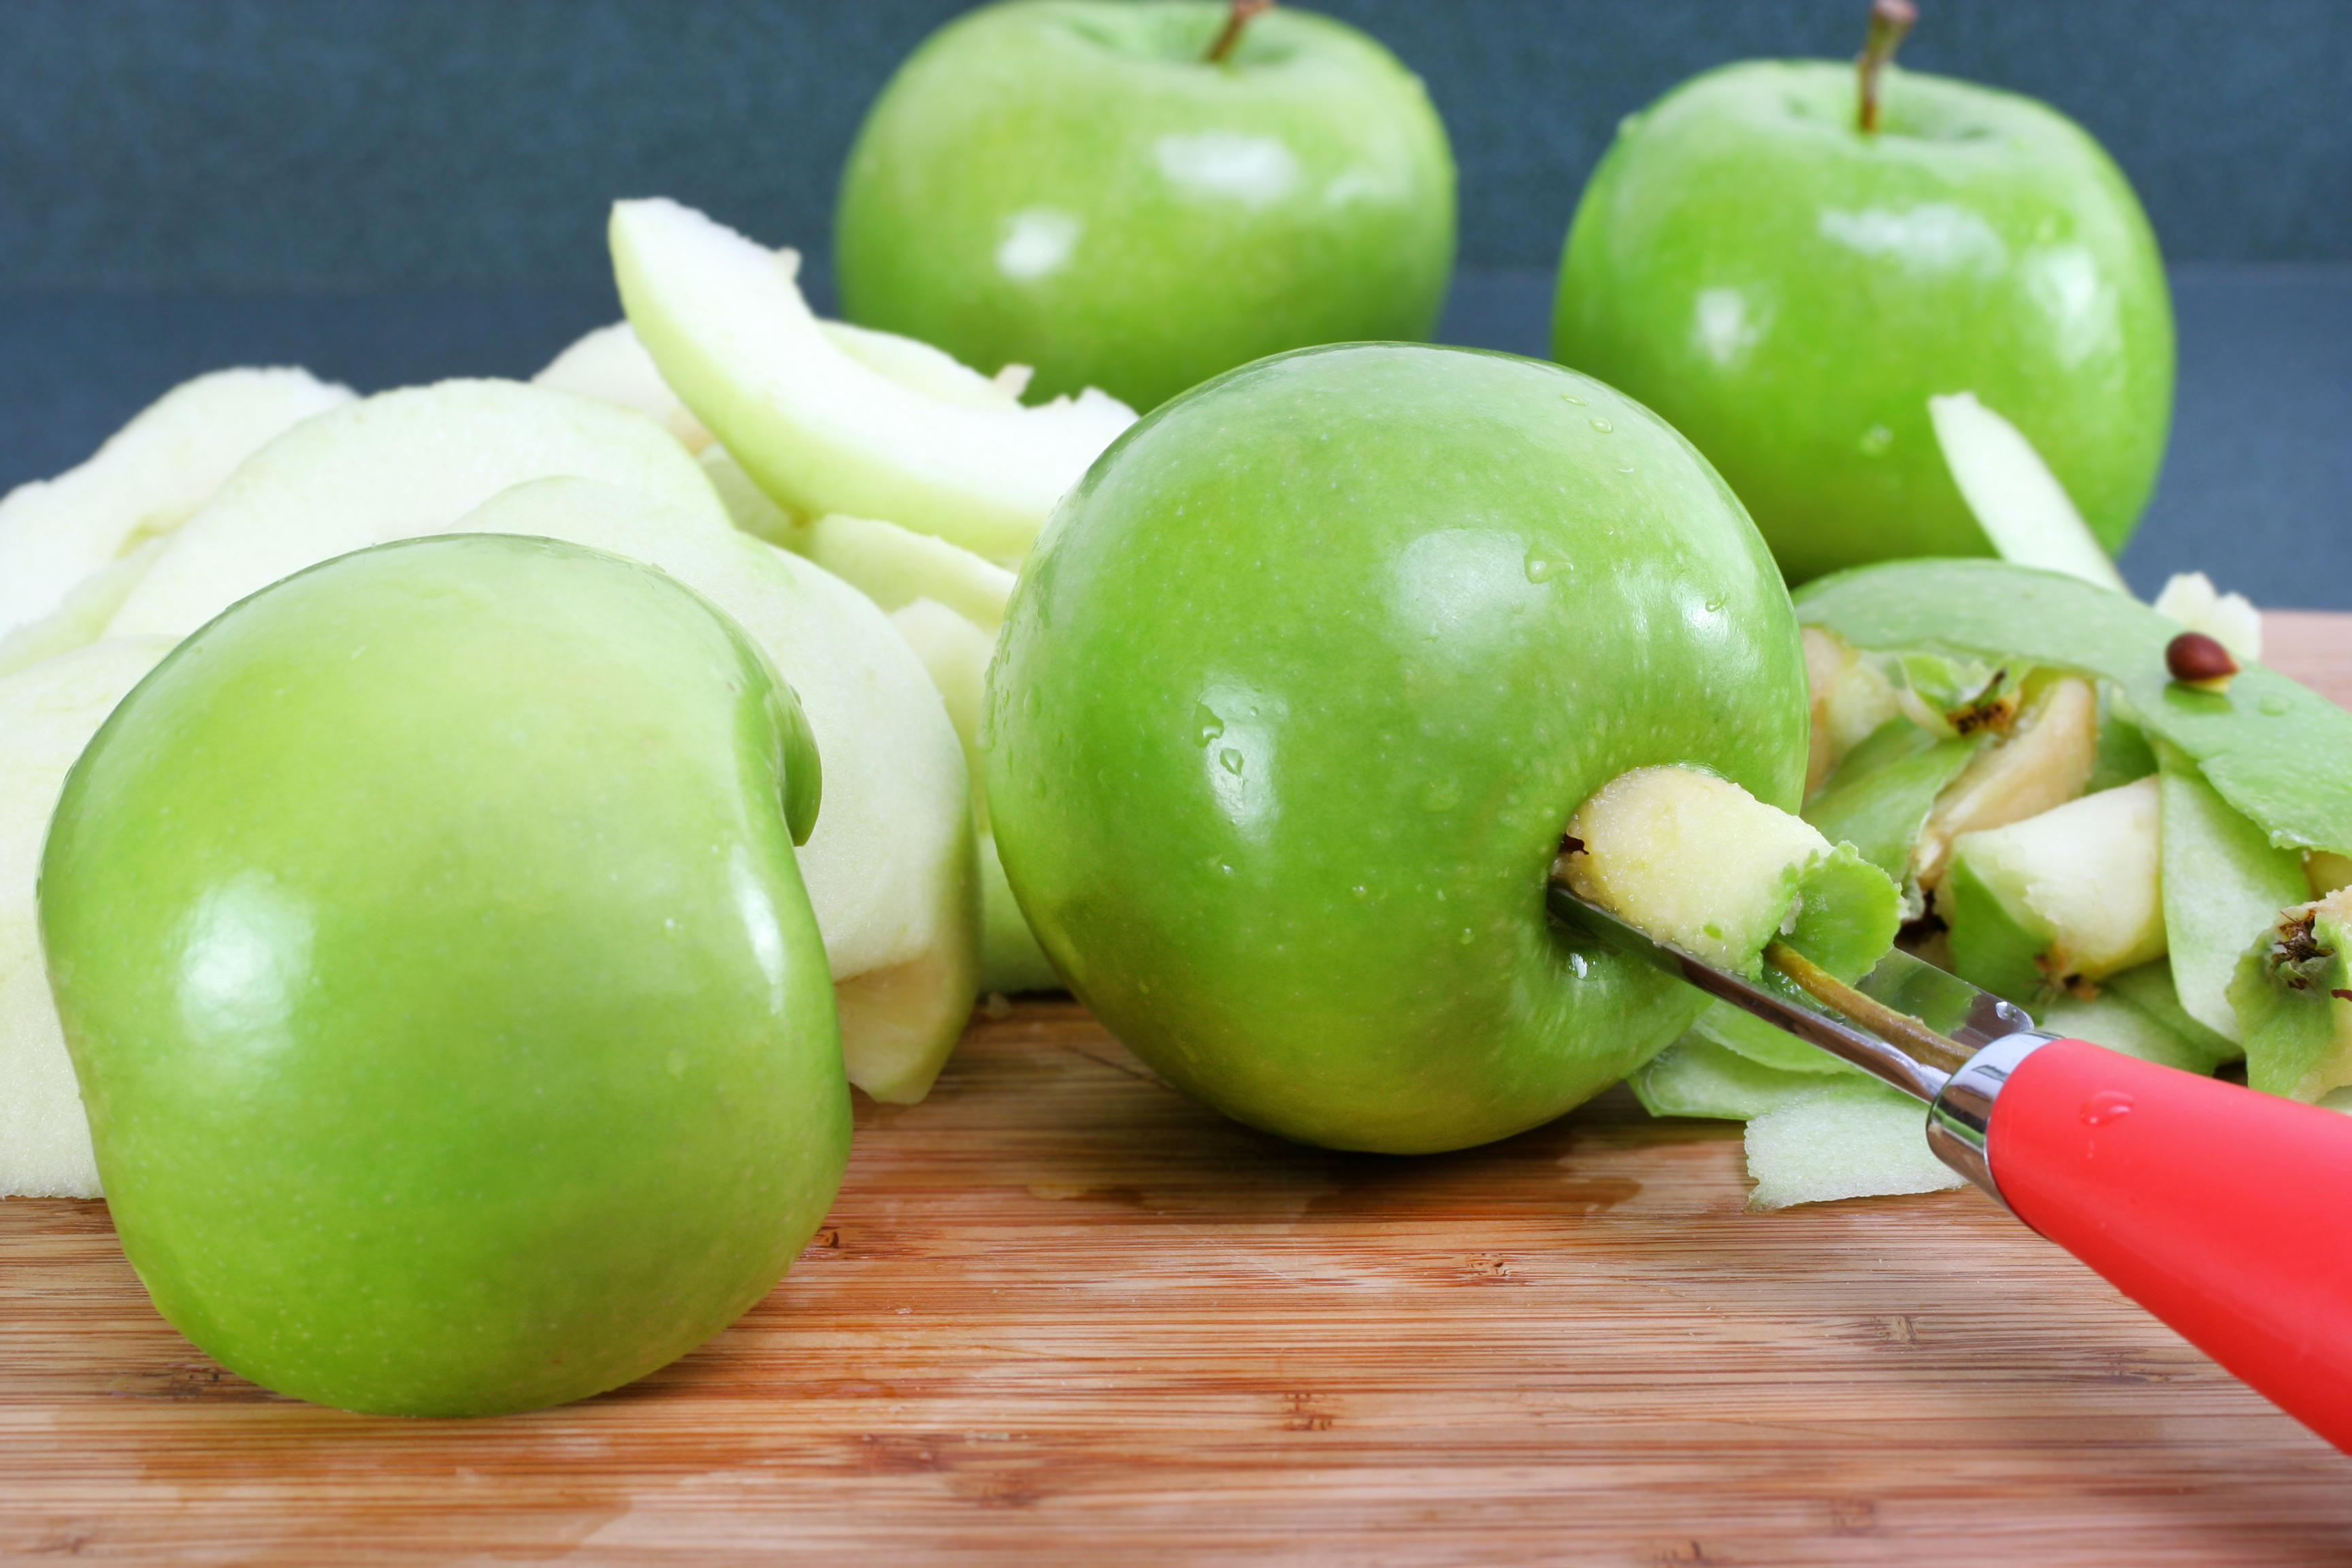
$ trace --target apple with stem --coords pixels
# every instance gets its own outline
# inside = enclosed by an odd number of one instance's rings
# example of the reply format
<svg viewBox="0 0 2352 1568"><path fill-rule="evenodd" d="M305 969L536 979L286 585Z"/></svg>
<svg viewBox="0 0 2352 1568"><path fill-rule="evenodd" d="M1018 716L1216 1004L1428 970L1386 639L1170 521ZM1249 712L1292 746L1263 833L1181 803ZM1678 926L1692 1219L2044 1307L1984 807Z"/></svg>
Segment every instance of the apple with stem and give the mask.
<svg viewBox="0 0 2352 1568"><path fill-rule="evenodd" d="M1792 582L1882 558L1993 552L1946 459L1929 399L1965 394L2022 435L2108 553L2121 550L2154 488L2170 415L2175 349L2168 293L2152 232L2125 177L2088 134L2046 104L1966 82L1895 69L1889 61L1908 5L1879 0L1860 68L1829 62L1751 60L1703 74L1627 121L1582 195L1563 251L1552 330L1553 357L1637 396L1693 440L1739 495Z"/></svg>
<svg viewBox="0 0 2352 1568"><path fill-rule="evenodd" d="M816 816L819 767L795 699L740 626L657 571L548 540L471 534L346 555L252 596L187 640L120 705L69 774L42 860L41 935L118 1233L161 1311L210 1355L269 1388L358 1411L422 1415L496 1414L577 1399L644 1375L711 1336L772 1289L823 1216L845 1167L850 1116L824 948L793 853Z"/></svg>
<svg viewBox="0 0 2352 1568"><path fill-rule="evenodd" d="M835 229L835 270L845 312L852 321L923 340L984 371L1014 363L1035 367L1034 392L1051 396L1095 385L1145 409L1213 374L1272 353L1318 342L1427 338L1444 303L1454 244L1454 170L1444 130L1418 79L1372 38L1331 18L1263 0L1016 1L976 10L941 27L904 63L869 111L844 171Z"/></svg>
<svg viewBox="0 0 2352 1568"><path fill-rule="evenodd" d="M1785 811L1796 807L1806 769L1807 689L1798 629L1772 560L1727 488L1685 440L1629 397L1560 367L1490 353L1388 344L1302 350L1244 367L1165 405L1117 443L1057 510L1014 589L991 676L982 736L995 835L1011 886L1053 964L1116 1035L1174 1083L1240 1120L1307 1142L1402 1153L1464 1147L1538 1124L1614 1081L1681 1031L1705 1000L1695 991L1548 923L1544 890L1570 816L1607 781L1643 764L1694 763Z"/></svg>

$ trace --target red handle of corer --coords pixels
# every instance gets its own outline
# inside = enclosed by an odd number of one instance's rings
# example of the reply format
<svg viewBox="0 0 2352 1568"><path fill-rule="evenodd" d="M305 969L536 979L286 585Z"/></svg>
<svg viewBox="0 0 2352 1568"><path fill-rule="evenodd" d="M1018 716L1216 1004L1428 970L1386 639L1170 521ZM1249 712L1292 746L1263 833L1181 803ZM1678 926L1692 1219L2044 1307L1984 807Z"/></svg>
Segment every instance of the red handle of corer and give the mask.
<svg viewBox="0 0 2352 1568"><path fill-rule="evenodd" d="M1993 1101L1985 1142L1992 1180L2018 1217L2083 1261L2229 1370L2340 1449L2352 1454L2352 1116L2262 1094L2069 1039L2046 1043L2019 1062Z"/></svg>

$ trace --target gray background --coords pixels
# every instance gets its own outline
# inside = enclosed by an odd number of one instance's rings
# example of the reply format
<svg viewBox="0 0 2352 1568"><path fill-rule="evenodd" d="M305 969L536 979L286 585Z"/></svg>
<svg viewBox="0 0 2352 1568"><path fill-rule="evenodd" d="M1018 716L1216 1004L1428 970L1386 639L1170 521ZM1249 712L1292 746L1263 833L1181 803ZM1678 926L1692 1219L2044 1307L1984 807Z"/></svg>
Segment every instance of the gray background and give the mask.
<svg viewBox="0 0 2352 1568"><path fill-rule="evenodd" d="M600 231L614 195L670 194L765 240L803 247L821 303L835 177L864 108L898 58L959 4L929 0L0 0L0 489L68 465L173 381L219 363L295 361L366 389L455 374L528 374L572 336L615 313ZM2125 566L2144 590L2175 566L2201 565L2276 604L2352 605L2352 3L2342 0L1928 0L1904 61L2042 96L2081 121L2112 150L2144 197L2173 268L2182 333L2181 406L2160 492ZM1698 68L1757 54L1851 55L1863 7L1856 0L1326 0L1320 6L1378 35L1428 81L1461 163L1462 269L1444 337L1541 353L1552 265L1579 188L1620 118Z"/></svg>

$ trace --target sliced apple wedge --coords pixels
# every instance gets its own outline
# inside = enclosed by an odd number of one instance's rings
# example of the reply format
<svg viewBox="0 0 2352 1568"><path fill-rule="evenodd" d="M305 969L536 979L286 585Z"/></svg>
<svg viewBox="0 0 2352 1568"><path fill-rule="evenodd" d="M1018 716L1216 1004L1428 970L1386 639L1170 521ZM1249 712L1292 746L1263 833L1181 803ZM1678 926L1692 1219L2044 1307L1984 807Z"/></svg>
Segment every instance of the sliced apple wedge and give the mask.
<svg viewBox="0 0 2352 1568"><path fill-rule="evenodd" d="M1015 580L1013 573L944 539L912 531L887 521L834 514L818 519L806 531L803 552L830 572L859 588L886 611L895 612L919 600L934 601L975 626L992 643Z"/></svg>
<svg viewBox="0 0 2352 1568"><path fill-rule="evenodd" d="M701 453L714 438L668 385L626 321L592 331L570 345L530 380L532 384L631 407L655 420L692 452Z"/></svg>
<svg viewBox="0 0 2352 1568"><path fill-rule="evenodd" d="M948 375L935 350L829 330L809 310L794 280L795 258L768 250L688 207L658 199L615 204L610 233L616 276L627 316L667 381L780 506L813 517L833 512L883 519L950 540L1001 563L1019 560L1056 501L1135 416L1126 405L1097 391L1027 408L974 372L966 382Z"/></svg>
<svg viewBox="0 0 2352 1568"><path fill-rule="evenodd" d="M177 533L108 626L108 636L185 636L237 600L309 565L366 546L436 531L513 485L554 475L590 479L636 491L670 507L685 525L730 533L733 525L694 458L645 416L604 402L509 381L455 381L375 395L310 419L251 457Z"/></svg>
<svg viewBox="0 0 2352 1568"><path fill-rule="evenodd" d="M982 967L979 984L982 992L1009 993L1062 989L1062 984L1022 913L1003 868L994 840L980 765L978 734L987 672L994 639L972 621L930 598L919 598L892 613L891 620L922 662L963 745L972 778L972 807L977 828L982 900Z"/></svg>
<svg viewBox="0 0 2352 1568"><path fill-rule="evenodd" d="M656 566L707 597L745 626L798 695L817 743L823 781L816 826L798 856L835 984L849 1079L877 1100L905 1102L922 1099L962 1032L978 986L979 893L967 771L959 739L920 663L885 616L857 591L790 552L729 529L713 530L628 489L560 478L520 486L447 526L446 532L510 532L565 540Z"/></svg>
<svg viewBox="0 0 2352 1568"><path fill-rule="evenodd" d="M1956 839L1936 907L1948 923L1955 966L1963 977L2022 1005L2031 1006L2039 992L2081 982L2093 982L2165 956L2168 948L2160 882L2159 781L2147 778L2077 799L2006 826L1966 834Z"/></svg>
<svg viewBox="0 0 2352 1568"><path fill-rule="evenodd" d="M146 541L178 529L248 456L301 421L353 399L348 388L320 383L300 369L231 369L201 376L174 388L118 431L84 464L53 479L26 484L0 498L0 635L52 614L78 584L135 552Z"/></svg>
<svg viewBox="0 0 2352 1568"><path fill-rule="evenodd" d="M68 770L115 705L171 648L169 638L100 641L0 679L0 1196L98 1196L100 1182L76 1079L46 975L37 921L37 878L48 824Z"/></svg>
<svg viewBox="0 0 2352 1568"><path fill-rule="evenodd" d="M2022 431L1969 391L1928 398L1929 417L1948 468L1963 498L1998 554L2007 561L2067 574L2126 595L2129 590L2118 570L2085 523L2063 486Z"/></svg>

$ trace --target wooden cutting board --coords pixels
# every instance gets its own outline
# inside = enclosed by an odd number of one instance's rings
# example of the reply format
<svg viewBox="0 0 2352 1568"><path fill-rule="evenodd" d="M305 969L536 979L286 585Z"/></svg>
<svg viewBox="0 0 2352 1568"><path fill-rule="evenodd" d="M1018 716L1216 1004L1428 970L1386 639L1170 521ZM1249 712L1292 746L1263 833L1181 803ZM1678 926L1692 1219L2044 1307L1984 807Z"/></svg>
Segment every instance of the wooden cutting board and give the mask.
<svg viewBox="0 0 2352 1568"><path fill-rule="evenodd" d="M1965 1192L1748 1215L1737 1126L1648 1119L1621 1089L1557 1123L1490 1148L1419 1161L1339 1155L1289 1146L1228 1123L1167 1089L1072 1004L1031 1004L978 1021L932 1097L915 1108L860 1103L854 1158L834 1215L782 1286L712 1344L631 1388L570 1408L470 1424L356 1417L273 1396L215 1367L154 1316L97 1202L0 1203L0 1557L197 1558L250 1563L857 1557L877 1563L1140 1563L1194 1559L1346 1563L2267 1564L2352 1563L2352 1466L1981 1197ZM2272 663L2352 701L2352 616L2273 615Z"/></svg>

